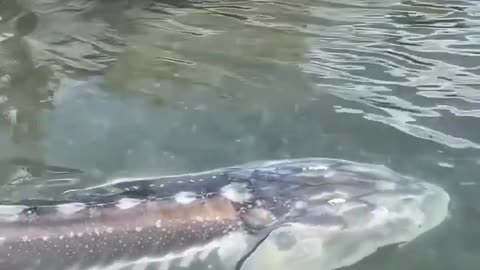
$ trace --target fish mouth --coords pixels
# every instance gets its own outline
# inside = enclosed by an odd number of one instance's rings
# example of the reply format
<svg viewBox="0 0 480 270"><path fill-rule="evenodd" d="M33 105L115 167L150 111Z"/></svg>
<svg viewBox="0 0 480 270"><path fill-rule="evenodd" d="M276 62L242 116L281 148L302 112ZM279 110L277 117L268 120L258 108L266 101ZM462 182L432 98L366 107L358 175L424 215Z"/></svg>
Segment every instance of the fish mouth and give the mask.
<svg viewBox="0 0 480 270"><path fill-rule="evenodd" d="M419 233L423 233L433 229L438 226L448 217L449 207L449 203L451 199L448 193L443 189L439 186L425 182L423 185L427 191L424 196L419 206L424 215L423 224L419 230Z"/></svg>

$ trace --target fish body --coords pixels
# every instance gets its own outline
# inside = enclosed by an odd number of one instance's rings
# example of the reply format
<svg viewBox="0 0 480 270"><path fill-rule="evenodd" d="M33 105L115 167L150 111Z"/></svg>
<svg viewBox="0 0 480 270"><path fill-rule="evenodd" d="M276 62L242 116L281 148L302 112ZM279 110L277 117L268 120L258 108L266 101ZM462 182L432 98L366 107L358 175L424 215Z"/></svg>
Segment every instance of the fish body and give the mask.
<svg viewBox="0 0 480 270"><path fill-rule="evenodd" d="M0 270L83 270L224 269L228 270L287 269L302 267L309 269L334 269L355 263L383 246L410 241L439 225L447 216L449 196L442 188L424 181L400 175L383 166L333 159L309 158L301 159L256 162L199 173L156 177L145 179L118 179L107 184L86 189L67 192L64 201L28 200L0 205Z"/></svg>

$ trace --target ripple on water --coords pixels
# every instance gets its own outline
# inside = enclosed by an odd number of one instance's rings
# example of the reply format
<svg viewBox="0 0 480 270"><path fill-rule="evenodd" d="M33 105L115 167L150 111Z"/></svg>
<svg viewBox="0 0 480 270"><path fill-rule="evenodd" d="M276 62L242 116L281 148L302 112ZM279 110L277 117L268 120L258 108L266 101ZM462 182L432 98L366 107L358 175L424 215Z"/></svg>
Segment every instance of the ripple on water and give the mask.
<svg viewBox="0 0 480 270"><path fill-rule="evenodd" d="M447 5L425 1L407 1L383 3L364 4L358 16L335 17L335 13L321 7L311 10L319 18L331 20L330 29L326 31L324 25L314 25L307 27L308 32L316 33L310 43L309 63L304 66L306 72L310 73L317 82L317 92L321 94L326 92L340 98L362 104L356 109L364 112L363 117L395 128L400 131L415 137L435 142L453 148L470 148L479 149L478 133L466 134L442 127L437 122L446 122L445 110L459 117L471 117L478 118L479 84L480 74L479 70L480 50L477 44L480 31L480 21L473 11L479 8L468 1L460 1ZM354 10L359 6L342 1L342 5ZM346 19L349 23L344 25Z"/></svg>
<svg viewBox="0 0 480 270"><path fill-rule="evenodd" d="M385 163L423 170L428 177L460 185L463 191L476 192L480 135L477 122L480 115L480 6L476 0L319 0L315 1L301 0L174 0L60 0L0 1L0 160L7 160L12 155L26 156L50 163L67 163L74 168L98 168L98 175L85 177L47 173L43 170L24 170L22 166L0 165L1 187L1 198L36 195L48 197L70 185L102 184L103 172L132 171L149 172L204 169L257 159L300 156L338 156ZM440 245L449 260L432 260L427 268L459 268L450 259L462 249L462 261L474 260L477 243L470 240L477 232L463 226L480 227L476 219L478 201L462 194L454 215L464 215L450 241L457 244ZM405 259L392 268L405 269ZM464 249L461 241L468 242L474 248Z"/></svg>

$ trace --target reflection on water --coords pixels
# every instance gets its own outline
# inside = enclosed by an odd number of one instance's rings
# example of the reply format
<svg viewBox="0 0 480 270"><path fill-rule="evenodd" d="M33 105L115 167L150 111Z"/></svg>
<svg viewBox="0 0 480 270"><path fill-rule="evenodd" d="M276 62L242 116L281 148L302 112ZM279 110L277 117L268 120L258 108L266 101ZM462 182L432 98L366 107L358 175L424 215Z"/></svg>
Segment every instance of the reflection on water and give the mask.
<svg viewBox="0 0 480 270"><path fill-rule="evenodd" d="M480 130L477 126L480 115L480 6L476 0L444 1L421 0L417 1L318 0L282 1L248 0L171 1L165 0L0 0L0 170L3 198L51 196L69 188L101 182L117 174L146 174L179 172L225 166L252 160L312 156L333 157L385 164L403 173L412 174L435 181L451 192L454 202L451 221L441 229L406 249L384 252L351 268L356 269L400 269L476 269L480 247L480 219L477 172L479 164ZM52 172L45 163L89 171L89 177L68 179Z"/></svg>

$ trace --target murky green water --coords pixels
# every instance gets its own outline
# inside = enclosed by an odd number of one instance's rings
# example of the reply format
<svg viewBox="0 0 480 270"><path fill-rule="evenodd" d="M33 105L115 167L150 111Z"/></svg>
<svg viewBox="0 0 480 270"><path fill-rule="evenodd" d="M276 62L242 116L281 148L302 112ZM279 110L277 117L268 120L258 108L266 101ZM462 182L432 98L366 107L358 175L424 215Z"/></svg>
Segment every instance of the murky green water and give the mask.
<svg viewBox="0 0 480 270"><path fill-rule="evenodd" d="M120 174L146 175L210 169L254 160L318 156L385 164L402 173L421 177L440 184L449 191L453 199L451 218L441 227L402 249L386 250L348 269L477 269L480 264L480 180L478 174L480 161L480 2L473 0L456 1L440 0L402 1L382 0L296 0L284 1L251 0L243 1L213 0L206 1L100 0L0 0L0 135L0 155L1 195L4 200L31 197L50 197L67 189L99 183ZM88 171L91 176L80 181L42 174L42 166L29 164L13 158L27 158L36 162L65 166Z"/></svg>

